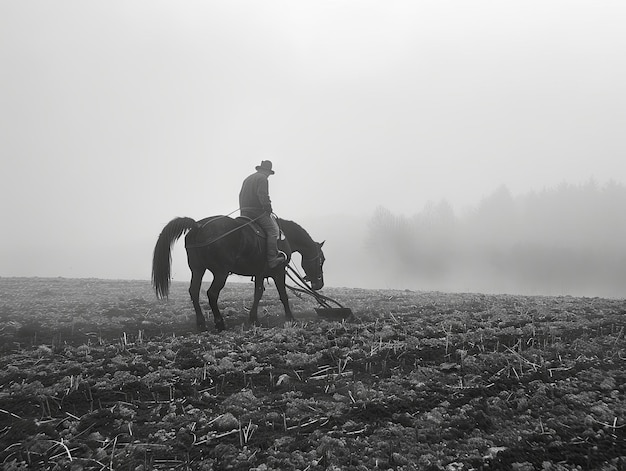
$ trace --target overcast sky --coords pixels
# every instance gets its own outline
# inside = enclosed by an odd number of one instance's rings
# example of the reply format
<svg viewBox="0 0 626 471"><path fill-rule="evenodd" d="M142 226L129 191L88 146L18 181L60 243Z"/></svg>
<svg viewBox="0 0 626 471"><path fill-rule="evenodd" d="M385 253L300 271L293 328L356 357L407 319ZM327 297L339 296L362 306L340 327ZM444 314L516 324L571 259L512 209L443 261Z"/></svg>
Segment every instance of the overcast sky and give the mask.
<svg viewBox="0 0 626 471"><path fill-rule="evenodd" d="M332 246L333 235L315 233L325 216L352 213L368 216L379 206L410 216L431 200L447 199L457 211L475 204L503 183L515 194L595 178L599 183L626 178L626 3L622 1L289 1L37 1L1 0L0 5L0 208L2 216L0 276L40 276L149 278L152 248L162 227L175 216L203 217L235 211L241 182L263 158L273 160L276 173L269 181L276 214L296 221ZM179 279L188 280L189 273L177 273Z"/></svg>

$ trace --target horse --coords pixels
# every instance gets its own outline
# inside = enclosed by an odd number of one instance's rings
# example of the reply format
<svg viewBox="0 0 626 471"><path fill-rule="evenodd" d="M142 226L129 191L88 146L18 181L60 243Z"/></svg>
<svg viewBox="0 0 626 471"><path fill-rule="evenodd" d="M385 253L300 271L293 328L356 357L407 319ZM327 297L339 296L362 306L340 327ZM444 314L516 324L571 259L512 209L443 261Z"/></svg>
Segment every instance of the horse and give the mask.
<svg viewBox="0 0 626 471"><path fill-rule="evenodd" d="M306 275L304 279L311 284L313 290L319 290L324 286L323 267L325 259L322 249L324 242L318 243L297 223L279 218L277 222L286 240L279 240L279 247L287 256L287 262L270 270L266 258L266 245L265 234L253 224L253 220L223 216L211 216L198 221L188 217L179 217L172 220L161 231L154 249L152 268L152 283L158 299L168 298L171 276L171 247L186 232L185 244L191 276L189 292L196 315L196 323L199 330L207 330L205 318L199 302L202 279L207 269L214 275L207 294L217 332L225 330L225 323L218 306L218 299L229 275L234 274L253 277L255 286L253 303L248 316L252 325L258 325L257 309L264 290L264 280L271 277L274 281L288 321L294 321L287 294L285 282L286 268L294 251L302 255L301 265Z"/></svg>

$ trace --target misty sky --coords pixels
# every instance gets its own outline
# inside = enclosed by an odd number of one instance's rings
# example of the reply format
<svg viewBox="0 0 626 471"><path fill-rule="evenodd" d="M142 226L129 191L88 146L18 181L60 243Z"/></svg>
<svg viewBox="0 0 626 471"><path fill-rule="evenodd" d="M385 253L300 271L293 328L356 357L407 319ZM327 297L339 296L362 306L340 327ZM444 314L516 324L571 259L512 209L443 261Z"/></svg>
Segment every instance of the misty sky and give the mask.
<svg viewBox="0 0 626 471"><path fill-rule="evenodd" d="M320 220L350 213L368 217L379 205L409 216L430 200L447 199L458 212L475 204L502 184L514 194L588 180L624 182L626 166L626 3L622 1L274 1L30 1L0 1L0 210L2 214L0 276L42 276L149 279L152 248L162 227L175 216L203 217L235 211L241 182L263 158L273 160L276 173L269 181L276 214L295 220L332 248L333 235ZM181 270L174 277L185 281L190 275ZM184 252L173 255L184 266Z"/></svg>

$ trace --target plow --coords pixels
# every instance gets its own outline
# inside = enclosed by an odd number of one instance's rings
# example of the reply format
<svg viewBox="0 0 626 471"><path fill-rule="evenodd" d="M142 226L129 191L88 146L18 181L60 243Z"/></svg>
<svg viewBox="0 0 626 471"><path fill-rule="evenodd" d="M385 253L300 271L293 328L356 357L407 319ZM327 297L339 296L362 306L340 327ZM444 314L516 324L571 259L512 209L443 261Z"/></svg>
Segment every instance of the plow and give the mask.
<svg viewBox="0 0 626 471"><path fill-rule="evenodd" d="M289 264L286 271L287 276L296 286L286 285L287 288L298 296L305 295L313 297L319 306L314 309L318 316L325 319L338 321L347 320L352 320L355 318L351 309L342 305L337 301L310 288L303 277Z"/></svg>

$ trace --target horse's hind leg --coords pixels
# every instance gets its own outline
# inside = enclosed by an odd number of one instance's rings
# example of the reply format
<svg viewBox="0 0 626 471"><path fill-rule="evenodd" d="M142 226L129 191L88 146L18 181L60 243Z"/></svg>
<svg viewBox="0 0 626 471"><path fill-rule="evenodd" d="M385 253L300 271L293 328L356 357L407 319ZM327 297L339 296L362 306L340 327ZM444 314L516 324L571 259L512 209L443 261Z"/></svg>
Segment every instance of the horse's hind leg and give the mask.
<svg viewBox="0 0 626 471"><path fill-rule="evenodd" d="M216 328L219 332L225 330L225 323L218 306L218 301L219 295L225 284L228 276L228 274L224 274L214 273L214 278L207 292L210 306L214 316L214 320Z"/></svg>
<svg viewBox="0 0 626 471"><path fill-rule="evenodd" d="M197 326L199 330L206 330L206 323L199 300L200 291L203 277L205 270L192 270L192 276L189 291L196 315L196 320Z"/></svg>

